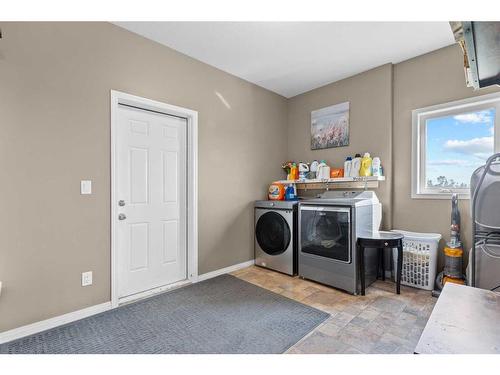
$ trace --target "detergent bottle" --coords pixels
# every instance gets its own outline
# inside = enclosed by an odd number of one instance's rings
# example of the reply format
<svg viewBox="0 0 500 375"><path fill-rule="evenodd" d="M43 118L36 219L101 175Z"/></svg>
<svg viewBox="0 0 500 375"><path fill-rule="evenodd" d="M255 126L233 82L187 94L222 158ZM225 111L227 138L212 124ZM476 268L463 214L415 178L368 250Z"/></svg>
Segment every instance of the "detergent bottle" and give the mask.
<svg viewBox="0 0 500 375"><path fill-rule="evenodd" d="M356 154L353 160L352 160L350 177L359 177L359 175L361 164L361 156L360 154Z"/></svg>
<svg viewBox="0 0 500 375"><path fill-rule="evenodd" d="M318 168L316 178L324 180L325 179L329 179L330 177L330 167L327 165L325 160L322 160L318 166Z"/></svg>
<svg viewBox="0 0 500 375"><path fill-rule="evenodd" d="M299 173L299 179L304 180L306 179L306 176L309 171L309 166L307 163L299 162L299 167L298 165Z"/></svg>
<svg viewBox="0 0 500 375"><path fill-rule="evenodd" d="M294 185L293 184L289 184L286 189L285 192L285 200L288 201L296 200L297 199Z"/></svg>
<svg viewBox="0 0 500 375"><path fill-rule="evenodd" d="M294 162L292 165L290 175L291 173L291 179L293 180L297 180L299 177L299 173L298 168L296 163Z"/></svg>
<svg viewBox="0 0 500 375"><path fill-rule="evenodd" d="M317 178L317 174L319 163L317 160L315 160L311 163L310 167L310 171L312 175L311 178Z"/></svg>
<svg viewBox="0 0 500 375"><path fill-rule="evenodd" d="M352 162L352 158L349 156L348 156L345 161L344 164L344 177L351 177Z"/></svg>
<svg viewBox="0 0 500 375"><path fill-rule="evenodd" d="M372 163L372 175L375 176L382 176L382 172L381 161L379 157L374 157Z"/></svg>
<svg viewBox="0 0 500 375"><path fill-rule="evenodd" d="M359 173L359 175L364 177L371 176L372 174L372 158L371 158L369 153L365 153L362 159L361 160L361 165Z"/></svg>

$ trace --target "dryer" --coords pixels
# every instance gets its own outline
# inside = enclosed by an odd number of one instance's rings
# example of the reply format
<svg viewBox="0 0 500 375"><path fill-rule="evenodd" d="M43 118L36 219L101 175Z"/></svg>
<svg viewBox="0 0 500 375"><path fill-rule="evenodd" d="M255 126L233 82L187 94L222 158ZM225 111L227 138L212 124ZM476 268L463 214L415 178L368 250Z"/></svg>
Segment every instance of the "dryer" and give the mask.
<svg viewBox="0 0 500 375"><path fill-rule="evenodd" d="M256 201L254 206L255 216L255 264L259 266L281 272L290 275L297 275L297 213L298 201Z"/></svg>
<svg viewBox="0 0 500 375"><path fill-rule="evenodd" d="M357 246L357 237L367 233L379 230L381 219L381 204L373 191L327 191L317 198L301 201L298 212L298 263L300 277L338 288L353 294L357 294L359 290L359 276ZM367 285L376 278L378 259L376 252L365 253L365 265Z"/></svg>

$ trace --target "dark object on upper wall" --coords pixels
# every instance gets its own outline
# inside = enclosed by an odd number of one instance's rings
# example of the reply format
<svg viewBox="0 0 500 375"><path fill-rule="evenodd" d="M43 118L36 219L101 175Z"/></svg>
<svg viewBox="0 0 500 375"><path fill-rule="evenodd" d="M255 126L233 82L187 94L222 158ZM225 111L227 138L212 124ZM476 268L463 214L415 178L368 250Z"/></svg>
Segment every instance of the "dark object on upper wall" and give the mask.
<svg viewBox="0 0 500 375"><path fill-rule="evenodd" d="M467 86L477 89L494 85L500 85L500 22L490 22L463 21L459 22L449 22L456 40L461 46L464 52L464 64Z"/></svg>

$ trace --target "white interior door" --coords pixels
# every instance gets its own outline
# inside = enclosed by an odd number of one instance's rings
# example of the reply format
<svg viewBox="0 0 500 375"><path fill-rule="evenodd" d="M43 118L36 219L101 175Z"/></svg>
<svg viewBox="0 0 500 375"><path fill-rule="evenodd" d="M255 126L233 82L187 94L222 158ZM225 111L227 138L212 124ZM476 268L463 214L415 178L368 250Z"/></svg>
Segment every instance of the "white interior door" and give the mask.
<svg viewBox="0 0 500 375"><path fill-rule="evenodd" d="M117 121L115 193L117 209L116 226L116 240L118 287L117 291L120 298L183 280L187 278L186 221L187 202L186 197L186 161L187 149L186 142L187 120L185 119L126 106L120 104L117 113Z"/></svg>

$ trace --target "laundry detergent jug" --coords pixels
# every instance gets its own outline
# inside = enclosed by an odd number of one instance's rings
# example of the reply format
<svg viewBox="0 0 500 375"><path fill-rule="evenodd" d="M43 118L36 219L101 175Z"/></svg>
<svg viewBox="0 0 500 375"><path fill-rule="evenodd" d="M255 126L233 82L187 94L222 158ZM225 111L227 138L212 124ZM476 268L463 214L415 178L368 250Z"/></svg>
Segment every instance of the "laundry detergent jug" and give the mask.
<svg viewBox="0 0 500 375"><path fill-rule="evenodd" d="M350 177L359 177L360 173L359 175L361 164L361 155L357 153L352 161L351 166Z"/></svg>
<svg viewBox="0 0 500 375"><path fill-rule="evenodd" d="M324 180L325 179L329 179L330 177L330 168L326 163L324 160L318 165L317 175L316 178Z"/></svg>
<svg viewBox="0 0 500 375"><path fill-rule="evenodd" d="M364 177L371 176L372 174L372 158L371 158L369 153L365 153L362 159L361 160L361 165L359 173L359 175Z"/></svg>
<svg viewBox="0 0 500 375"><path fill-rule="evenodd" d="M296 190L294 185L293 184L289 184L286 189L285 192L285 199L286 201L290 201L297 200Z"/></svg>

